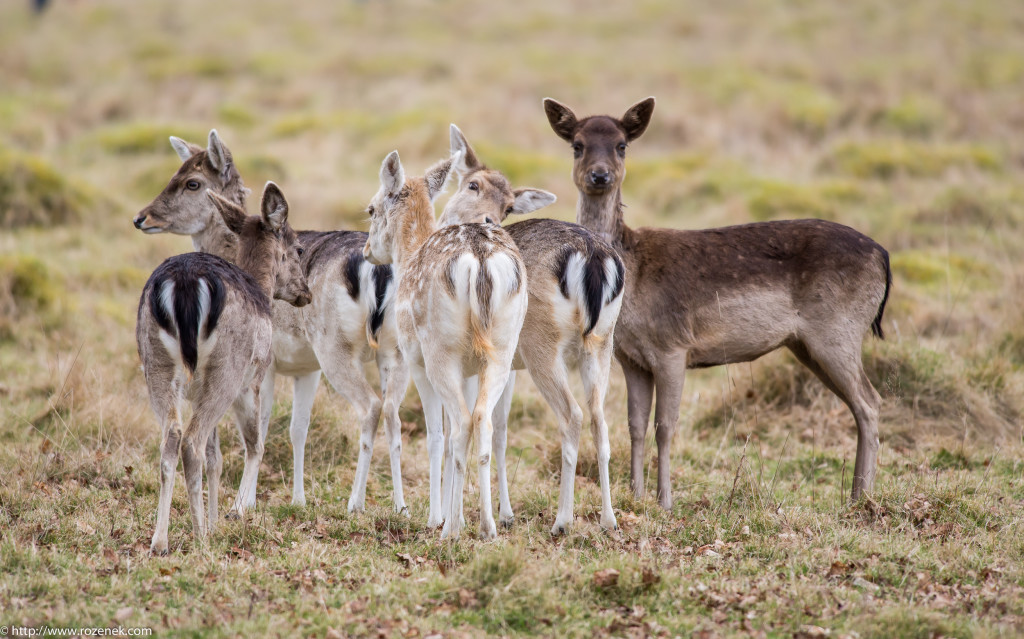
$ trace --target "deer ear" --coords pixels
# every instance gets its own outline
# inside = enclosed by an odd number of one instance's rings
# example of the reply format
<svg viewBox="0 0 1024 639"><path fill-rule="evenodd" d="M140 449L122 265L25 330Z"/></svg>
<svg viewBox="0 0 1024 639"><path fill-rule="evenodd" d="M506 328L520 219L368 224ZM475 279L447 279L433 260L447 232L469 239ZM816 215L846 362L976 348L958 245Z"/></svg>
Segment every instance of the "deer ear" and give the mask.
<svg viewBox="0 0 1024 639"><path fill-rule="evenodd" d="M265 186L262 197L261 204L261 211L263 223L274 232L278 232L287 224L289 207L285 198L277 184L269 180Z"/></svg>
<svg viewBox="0 0 1024 639"><path fill-rule="evenodd" d="M469 143L464 135L455 124L450 124L450 150L452 161L452 168L461 178L471 172L483 168ZM456 161L456 154L462 152L458 161Z"/></svg>
<svg viewBox="0 0 1024 639"><path fill-rule="evenodd" d="M233 164L232 155L226 146L220 139L215 129L211 129L208 140L208 158L211 165L219 174L222 180L228 181Z"/></svg>
<svg viewBox="0 0 1024 639"><path fill-rule="evenodd" d="M385 194L393 196L398 195L405 183L404 170L401 164L399 155L397 150L388 154L381 165L380 174L380 181Z"/></svg>
<svg viewBox="0 0 1024 639"><path fill-rule="evenodd" d="M577 119L573 111L566 106L550 98L545 98L543 102L544 108L550 125L556 134L565 141L572 142L577 124Z"/></svg>
<svg viewBox="0 0 1024 639"><path fill-rule="evenodd" d="M206 195L216 207L223 219L229 230L237 235L241 233L247 216L244 210L236 204L227 200L211 190L207 188Z"/></svg>
<svg viewBox="0 0 1024 639"><path fill-rule="evenodd" d="M650 122L653 113L655 102L655 97L648 97L629 108L620 120L623 127L625 128L627 136L627 141L632 141L640 137L645 131Z"/></svg>
<svg viewBox="0 0 1024 639"><path fill-rule="evenodd" d="M514 201L512 214L527 214L554 203L557 199L554 194L540 189L530 188L521 188L513 190Z"/></svg>
<svg viewBox="0 0 1024 639"><path fill-rule="evenodd" d="M183 162L187 161L194 155L202 150L201 147L191 144L182 139L175 136L170 136L169 140L172 147Z"/></svg>
<svg viewBox="0 0 1024 639"><path fill-rule="evenodd" d="M454 164L456 164L462 161L462 151L456 151L452 158L440 161L430 168L426 173L424 177L431 202L432 204L440 194L444 192Z"/></svg>

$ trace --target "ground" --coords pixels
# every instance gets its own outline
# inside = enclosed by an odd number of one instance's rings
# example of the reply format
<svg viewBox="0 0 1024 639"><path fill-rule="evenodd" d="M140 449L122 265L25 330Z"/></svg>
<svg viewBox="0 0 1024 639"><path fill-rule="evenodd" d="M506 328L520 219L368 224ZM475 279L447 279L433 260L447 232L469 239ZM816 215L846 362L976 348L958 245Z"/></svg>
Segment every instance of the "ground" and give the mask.
<svg viewBox="0 0 1024 639"><path fill-rule="evenodd" d="M1024 166L1024 6L1011 1L809 2L520 2L507 6L466 2L242 2L68 1L33 15L27 2L0 6L0 481L0 625L152 627L161 635L494 636L1000 636L1024 633L1024 322ZM280 378L256 509L242 521L224 521L206 545L194 543L181 481L175 493L168 558L148 556L156 506L158 430L146 398L134 342L135 311L142 284L161 259L192 248L186 237L140 235L130 219L159 192L179 163L167 135L202 143L215 126L254 191L273 178L288 196L295 227L364 229L381 159L396 147L413 175L447 153L448 122L459 124L483 160L521 186L545 187L560 198L544 215L574 219L571 152L544 120L540 99L549 95L583 113L619 113L650 94L658 98L651 129L629 148L624 199L629 224L695 228L792 217L822 217L853 226L889 248L895 281L883 324L887 340L865 340L867 373L883 397L880 464L876 490L860 503L848 503L856 433L849 411L787 354L690 374L672 452L676 503L670 513L630 494L624 383L616 365L607 402L612 444L611 487L620 530L601 532L594 447L585 436L577 479L576 524L567 536L551 538L560 463L557 426L525 374L513 405L509 468L516 522L494 542L442 542L426 523L427 465L421 410L413 390L402 407L408 518L392 514L386 453L378 440L364 515L344 511L355 467L355 425L348 405L323 384L316 399L306 459L307 507L291 507L290 382ZM243 465L237 439L225 422L222 513L233 498ZM478 525L475 480L466 496L468 533ZM646 459L653 478L655 446L649 433Z"/></svg>

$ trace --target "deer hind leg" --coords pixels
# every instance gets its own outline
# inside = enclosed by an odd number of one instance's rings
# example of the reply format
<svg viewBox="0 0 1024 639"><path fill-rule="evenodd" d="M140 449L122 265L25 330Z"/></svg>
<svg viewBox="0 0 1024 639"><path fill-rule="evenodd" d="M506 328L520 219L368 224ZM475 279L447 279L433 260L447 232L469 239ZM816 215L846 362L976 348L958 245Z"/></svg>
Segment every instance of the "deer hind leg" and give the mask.
<svg viewBox="0 0 1024 639"><path fill-rule="evenodd" d="M260 421L259 425L262 439L266 443L269 427L269 422L272 416L274 390L275 374L273 364L268 366L260 388ZM257 471L257 478L253 480L254 484L253 499L255 498L255 485L258 481L258 468ZM236 429L240 430L241 426L237 422L236 416ZM295 413L293 406L293 421Z"/></svg>
<svg viewBox="0 0 1024 639"><path fill-rule="evenodd" d="M247 509L255 505L257 475L264 453L265 445L259 425L260 413L259 385L255 383L252 387L245 389L234 399L232 407L236 417L240 438L244 445L245 457L242 477L233 507L229 514L230 517L237 518Z"/></svg>
<svg viewBox="0 0 1024 639"><path fill-rule="evenodd" d="M211 533L215 527L218 519L218 504L220 481L222 473L223 463L218 429L214 426L207 440L205 453L206 465L206 474L208 489L208 526Z"/></svg>
<svg viewBox="0 0 1024 639"><path fill-rule="evenodd" d="M559 427L561 442L561 470L558 508L551 535L565 534L573 522L574 483L583 418L583 412L573 396L565 364L559 350L555 348L554 358L550 349L536 352L525 344L522 353L528 365L531 376L543 396L556 415Z"/></svg>
<svg viewBox="0 0 1024 639"><path fill-rule="evenodd" d="M881 400L863 369L860 340L846 340L850 343L839 343L805 339L802 343L796 343L789 346L794 355L805 365L834 393L850 408L858 429L858 440L851 497L854 501L873 488L877 468L878 436L878 422Z"/></svg>
<svg viewBox="0 0 1024 639"><path fill-rule="evenodd" d="M597 454L602 500L601 527L607 530L617 529L617 525L611 502L609 472L610 448L608 429L603 410L609 379L609 372L612 352L611 339L607 338L598 345L593 347L584 346L584 351L580 363L580 372L591 417L591 429Z"/></svg>
<svg viewBox="0 0 1024 639"><path fill-rule="evenodd" d="M293 481L292 504L303 507L306 503L304 488L304 455L313 404L322 373L318 370L308 374L294 378L294 387L292 411L289 433L293 451ZM261 414L261 422L268 419L270 415L265 415ZM271 391L274 378L268 373L267 378L271 380ZM267 407L268 402L263 397L263 409ZM264 439L266 442L266 429L261 428ZM266 391L265 383L260 394Z"/></svg>
<svg viewBox="0 0 1024 639"><path fill-rule="evenodd" d="M346 349L335 347L333 351L320 358L322 369L332 387L352 404L358 414L359 430L359 444L356 473L348 505L348 512L362 512L365 507L366 488L374 441L381 413L381 401L366 379L361 364L355 354Z"/></svg>
<svg viewBox="0 0 1024 639"><path fill-rule="evenodd" d="M488 363L480 375L478 395L475 400L472 418L473 422L472 427L477 434L478 455L477 459L480 499L480 539L494 539L497 535L492 505L490 477L493 446L493 430L492 415L506 387L510 370L509 362L498 361Z"/></svg>
<svg viewBox="0 0 1024 639"><path fill-rule="evenodd" d="M458 538L464 523L463 514L463 495L469 442L471 435L472 421L464 394L462 373L460 364L443 353L430 354L424 353L426 361L431 362L430 373L431 384L442 401L444 411L451 423L451 431L445 446L451 449L451 463L446 471L451 473L451 482L445 481L441 489L449 494L442 496L442 515L444 519L441 538Z"/></svg>
<svg viewBox="0 0 1024 639"><path fill-rule="evenodd" d="M658 503L666 510L671 510L672 505L671 466L671 444L679 417L679 411L686 370L686 351L677 351L660 361L655 377L655 386L657 395L655 411L655 432L658 449Z"/></svg>
<svg viewBox="0 0 1024 639"><path fill-rule="evenodd" d="M183 432L180 413L180 388L173 376L173 370L165 370L163 375L158 371L147 371L147 380L149 387L152 407L161 423L160 470L160 489L158 501L156 526L151 544L151 553L163 555L168 553L168 536L169 518L176 470L178 463Z"/></svg>
<svg viewBox="0 0 1024 639"><path fill-rule="evenodd" d="M515 378L515 371L511 370L508 379L492 415L492 421L494 426L493 437L493 445L499 489L499 516L498 523L504 528L510 528L514 521L514 516L510 502L507 471L507 458L506 460L508 419L514 392Z"/></svg>
<svg viewBox="0 0 1024 639"><path fill-rule="evenodd" d="M391 353L384 355L379 351L377 360L380 371L383 401L382 412L386 430L393 488L393 501L395 512L408 515L408 509L404 497L401 464L402 442L399 408L409 384L410 370L397 346Z"/></svg>
<svg viewBox="0 0 1024 639"><path fill-rule="evenodd" d="M627 392L627 404L629 428L631 443L631 488L636 499L642 499L644 495L644 469L645 439L650 417L654 388L653 375L625 359L619 359L626 380Z"/></svg>
<svg viewBox="0 0 1024 639"><path fill-rule="evenodd" d="M413 366L410 370L423 407L427 433L426 437L429 462L429 509L427 525L432 529L443 525L441 473L445 444L444 427L442 423L443 415L441 400L421 367Z"/></svg>
<svg viewBox="0 0 1024 639"><path fill-rule="evenodd" d="M193 379L191 403L193 407L193 414L183 433L180 446L183 469L193 524L194 534L201 539L208 533L206 517L203 506L202 485L202 477L206 451L218 423L228 410L234 398L230 388L223 379L209 374ZM258 414L252 422L252 426L258 433ZM210 499L216 499L216 495L211 492ZM237 421L241 426L241 415Z"/></svg>

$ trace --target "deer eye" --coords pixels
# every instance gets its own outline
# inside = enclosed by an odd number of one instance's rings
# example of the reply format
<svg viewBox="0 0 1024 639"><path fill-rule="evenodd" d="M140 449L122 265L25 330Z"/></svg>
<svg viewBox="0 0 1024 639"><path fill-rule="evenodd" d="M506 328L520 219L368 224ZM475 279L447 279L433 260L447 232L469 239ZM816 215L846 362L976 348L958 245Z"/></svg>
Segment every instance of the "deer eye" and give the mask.
<svg viewBox="0 0 1024 639"><path fill-rule="evenodd" d="M574 157L578 158L582 155L583 151L583 144L579 142L575 142L573 145Z"/></svg>
<svg viewBox="0 0 1024 639"><path fill-rule="evenodd" d="M471 181L468 185L468 189L474 191L478 191L479 189L479 184L475 181Z"/></svg>
<svg viewBox="0 0 1024 639"><path fill-rule="evenodd" d="M375 208L372 204L367 207L367 213L372 217L375 213Z"/></svg>
<svg viewBox="0 0 1024 639"><path fill-rule="evenodd" d="M508 215L513 213L513 206L511 205L505 209L505 214Z"/></svg>
<svg viewBox="0 0 1024 639"><path fill-rule="evenodd" d="M623 143L619 143L617 146L617 151L620 156L624 156L625 154L627 144Z"/></svg>
<svg viewBox="0 0 1024 639"><path fill-rule="evenodd" d="M186 188L190 190L195 191L199 189L201 185L197 180L188 180L186 183Z"/></svg>
<svg viewBox="0 0 1024 639"><path fill-rule="evenodd" d="M485 223L492 224L493 224L493 220L489 217L485 217Z"/></svg>
<svg viewBox="0 0 1024 639"><path fill-rule="evenodd" d="M297 254L300 258L304 253L304 248L300 247L298 248L297 249Z"/></svg>

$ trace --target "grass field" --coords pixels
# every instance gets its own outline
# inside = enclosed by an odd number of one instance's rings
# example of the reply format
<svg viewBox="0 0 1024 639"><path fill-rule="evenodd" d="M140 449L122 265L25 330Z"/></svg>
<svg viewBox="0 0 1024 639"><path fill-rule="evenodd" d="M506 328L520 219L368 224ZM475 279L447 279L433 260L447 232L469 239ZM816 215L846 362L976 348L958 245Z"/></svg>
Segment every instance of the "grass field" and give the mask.
<svg viewBox="0 0 1024 639"><path fill-rule="evenodd" d="M59 0L41 17L14 0L0 4L0 625L152 627L156 636L703 636L985 637L1024 634L1024 7L1010 0L882 2L593 2L343 2ZM866 368L883 398L879 479L869 499L848 504L856 432L850 412L787 354L690 374L673 450L675 505L671 513L630 495L624 382L615 364L606 410L612 433L612 496L621 530L601 532L595 452L586 436L577 477L576 527L565 537L551 538L560 456L554 418L524 372L513 407L509 466L516 525L493 542L442 543L426 523L427 469L423 421L415 391L406 397L404 467L411 518L391 514L387 456L378 440L364 515L346 514L357 438L350 408L323 383L316 399L307 453L305 509L290 506L290 384L279 378L257 509L242 521L224 522L204 547L194 544L181 481L172 507L170 557L148 556L156 509L158 426L148 406L134 341L135 309L143 283L160 260L192 248L188 237L141 235L130 219L159 192L179 163L166 138L173 134L198 143L216 126L253 190L272 177L287 194L296 228L364 229L381 159L395 147L413 174L447 154L447 124L458 123L486 162L519 184L551 189L560 199L545 215L574 219L571 152L545 122L540 99L551 95L581 113L620 113L649 94L658 98L651 129L630 148L624 196L629 224L697 228L790 217L825 217L860 229L890 249L895 281L884 323L887 339L865 343ZM223 511L234 496L243 464L234 430L225 422ZM471 506L465 511L471 534L479 517Z"/></svg>

